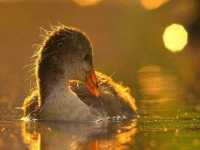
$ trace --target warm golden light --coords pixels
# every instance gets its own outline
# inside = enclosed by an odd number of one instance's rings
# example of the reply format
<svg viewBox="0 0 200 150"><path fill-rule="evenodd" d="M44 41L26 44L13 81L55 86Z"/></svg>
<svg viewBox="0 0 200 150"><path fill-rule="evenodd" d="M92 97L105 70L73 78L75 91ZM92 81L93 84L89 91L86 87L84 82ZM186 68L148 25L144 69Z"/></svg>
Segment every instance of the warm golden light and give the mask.
<svg viewBox="0 0 200 150"><path fill-rule="evenodd" d="M169 0L141 0L141 5L145 7L147 9L155 9L159 7L164 4L164 3L168 1Z"/></svg>
<svg viewBox="0 0 200 150"><path fill-rule="evenodd" d="M37 132L33 131L32 132L32 133L27 132L28 124L24 122L22 124L22 134L23 142L28 145L30 150L41 150L40 145L41 147L41 134Z"/></svg>
<svg viewBox="0 0 200 150"><path fill-rule="evenodd" d="M73 0L74 2L81 6L86 6L98 4L101 0Z"/></svg>
<svg viewBox="0 0 200 150"><path fill-rule="evenodd" d="M164 43L166 48L173 52L181 51L187 43L187 39L188 35L186 31L182 25L174 24L173 24L169 26L165 29L163 36Z"/></svg>

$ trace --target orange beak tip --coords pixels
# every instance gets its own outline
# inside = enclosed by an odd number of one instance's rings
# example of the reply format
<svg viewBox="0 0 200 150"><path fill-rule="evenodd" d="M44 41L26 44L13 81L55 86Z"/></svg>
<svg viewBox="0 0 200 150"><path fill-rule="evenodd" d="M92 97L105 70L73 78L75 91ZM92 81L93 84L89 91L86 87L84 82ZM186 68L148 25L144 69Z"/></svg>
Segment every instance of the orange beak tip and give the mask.
<svg viewBox="0 0 200 150"><path fill-rule="evenodd" d="M96 96L97 97L98 97L100 93L99 91L98 82L97 84L97 79L96 75L94 71L89 71L91 72L86 72L86 76L85 83L92 94Z"/></svg>
<svg viewBox="0 0 200 150"><path fill-rule="evenodd" d="M99 97L99 93L100 95L99 90L98 88L97 90L96 90L94 95L97 97Z"/></svg>

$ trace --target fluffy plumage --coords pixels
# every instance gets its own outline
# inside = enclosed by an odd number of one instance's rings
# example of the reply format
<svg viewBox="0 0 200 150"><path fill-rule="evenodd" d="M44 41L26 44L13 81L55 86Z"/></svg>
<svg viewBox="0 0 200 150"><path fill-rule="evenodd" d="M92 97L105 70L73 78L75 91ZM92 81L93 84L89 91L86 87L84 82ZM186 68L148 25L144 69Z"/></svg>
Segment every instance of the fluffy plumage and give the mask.
<svg viewBox="0 0 200 150"><path fill-rule="evenodd" d="M114 118L131 118L136 117L136 110L135 101L130 94L129 89L112 81L112 79L99 72L93 73L93 53L91 44L85 33L79 30L61 25L61 26L56 27L50 32L47 31L43 43L38 50L35 68L37 87L25 100L23 105L24 113L24 120L38 119L74 121L102 120ZM96 83L96 75L98 80L99 84ZM86 86L83 82L84 82L88 85Z"/></svg>

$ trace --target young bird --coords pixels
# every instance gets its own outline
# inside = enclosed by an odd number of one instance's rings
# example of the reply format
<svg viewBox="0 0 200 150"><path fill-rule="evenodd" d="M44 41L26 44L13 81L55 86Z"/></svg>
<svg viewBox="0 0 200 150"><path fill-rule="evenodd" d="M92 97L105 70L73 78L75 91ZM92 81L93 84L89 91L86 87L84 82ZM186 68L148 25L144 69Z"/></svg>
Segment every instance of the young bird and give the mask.
<svg viewBox="0 0 200 150"><path fill-rule="evenodd" d="M42 120L52 120L75 121L94 121L112 119L136 118L136 110L135 101L130 94L129 88L124 87L120 84L116 83L109 77L99 72L94 72L93 61L93 52L91 43L85 33L77 29L64 26L65 25L60 25L59 27L54 27L52 31L48 32L43 42L38 51L35 66L36 88L25 100L23 104L24 116L22 119L28 121L37 119Z"/></svg>

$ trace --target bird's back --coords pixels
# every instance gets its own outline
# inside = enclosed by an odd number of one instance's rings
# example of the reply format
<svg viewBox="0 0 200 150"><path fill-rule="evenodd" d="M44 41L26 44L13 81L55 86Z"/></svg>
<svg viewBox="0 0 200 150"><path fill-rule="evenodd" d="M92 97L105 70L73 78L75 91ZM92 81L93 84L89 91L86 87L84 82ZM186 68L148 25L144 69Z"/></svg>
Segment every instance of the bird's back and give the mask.
<svg viewBox="0 0 200 150"><path fill-rule="evenodd" d="M116 83L109 77L99 72L96 72L99 84L100 93L99 97L96 97L90 92L89 91L84 83L75 81L71 81L70 84L72 91L74 91L81 100L87 105L99 111L102 116L110 118L121 117L131 118L136 117L136 110L135 101L130 94L130 92L129 88L125 87L120 84Z"/></svg>

